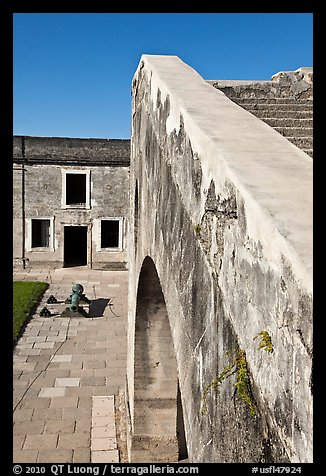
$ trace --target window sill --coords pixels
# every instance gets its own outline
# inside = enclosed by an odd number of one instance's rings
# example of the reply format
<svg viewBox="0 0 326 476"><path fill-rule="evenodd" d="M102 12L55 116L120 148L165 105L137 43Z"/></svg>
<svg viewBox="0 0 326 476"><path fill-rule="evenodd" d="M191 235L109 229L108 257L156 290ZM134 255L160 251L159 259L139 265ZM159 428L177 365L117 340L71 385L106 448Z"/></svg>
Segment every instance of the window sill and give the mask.
<svg viewBox="0 0 326 476"><path fill-rule="evenodd" d="M28 249L27 252L53 252L54 250L54 248L52 247L33 247L35 248Z"/></svg>
<svg viewBox="0 0 326 476"><path fill-rule="evenodd" d="M91 207L91 206L87 204L75 204L73 205L62 205L61 209L83 209L81 210L90 209Z"/></svg>
<svg viewBox="0 0 326 476"><path fill-rule="evenodd" d="M125 250L122 248L117 247L115 248L101 248L96 251L100 252L121 252Z"/></svg>

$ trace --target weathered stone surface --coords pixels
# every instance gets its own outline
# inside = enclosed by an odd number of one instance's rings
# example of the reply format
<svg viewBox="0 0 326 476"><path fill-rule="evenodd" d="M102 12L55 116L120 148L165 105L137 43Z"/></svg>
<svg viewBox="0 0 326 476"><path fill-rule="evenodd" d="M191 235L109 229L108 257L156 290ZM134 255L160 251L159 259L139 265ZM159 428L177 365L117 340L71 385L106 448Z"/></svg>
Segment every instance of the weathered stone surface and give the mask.
<svg viewBox="0 0 326 476"><path fill-rule="evenodd" d="M13 156L15 162L23 162L31 164L35 163L69 165L86 165L129 166L130 160L130 139L91 139L75 138L15 136L13 140Z"/></svg>
<svg viewBox="0 0 326 476"><path fill-rule="evenodd" d="M143 55L133 81L133 106L131 176L129 270L128 389L131 426L130 456L155 461L151 445L157 437L136 430L141 408L137 399L138 391L145 398L150 387L163 396L168 387L162 375L174 373L173 355L170 361L155 360L149 351L162 342L155 328L164 311L168 318L180 390L187 450L190 462L312 462L311 338L312 334L312 166L310 158L261 121L236 105L222 93L214 89L193 70L175 57L162 57ZM251 415L248 406L235 391L236 375L232 375L221 384L219 393L209 390L206 415L201 414L204 390L238 353L239 349L245 352L247 374L246 387L256 414ZM144 263L150 263L157 273L156 287L145 286L146 293L141 291ZM254 338L264 329L271 338L273 353L258 348L260 340ZM143 365L152 367L150 372L140 372ZM172 456L171 441L166 457ZM138 365L137 355L142 355L142 365ZM146 412L155 410L146 402ZM163 373L158 379L156 373L160 367ZM144 353L138 354L138 344Z"/></svg>
<svg viewBox="0 0 326 476"><path fill-rule="evenodd" d="M15 136L13 140L13 159L14 163L13 180L13 257L15 266L31 266L62 267L64 263L65 237L65 226L84 227L87 233L87 243L83 244L80 254L85 256L84 264L96 269L115 268L125 268L127 249L126 225L128 218L128 205L130 141L124 140L25 137ZM86 173L86 203L84 207L66 207L65 202L65 173L77 172ZM100 222L102 218L118 218L122 220L122 246L109 250L101 247L101 229ZM40 249L31 247L31 219L42 218L51 220L49 247ZM80 246L80 240L76 238L76 246Z"/></svg>
<svg viewBox="0 0 326 476"><path fill-rule="evenodd" d="M220 90L233 101L268 124L285 137L296 146L312 157L313 153L313 76L313 68L300 68L295 71L283 71L273 75L271 81L236 81L238 80L206 81L211 85Z"/></svg>

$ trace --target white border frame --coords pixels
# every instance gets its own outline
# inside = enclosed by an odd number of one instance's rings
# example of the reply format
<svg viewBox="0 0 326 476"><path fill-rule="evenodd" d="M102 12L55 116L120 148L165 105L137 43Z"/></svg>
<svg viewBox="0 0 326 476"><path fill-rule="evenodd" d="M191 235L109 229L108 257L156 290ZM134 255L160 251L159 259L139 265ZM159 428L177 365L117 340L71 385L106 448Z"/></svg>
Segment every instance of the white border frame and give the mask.
<svg viewBox="0 0 326 476"><path fill-rule="evenodd" d="M96 219L97 234L96 249L97 252L120 252L124 250L124 238L125 218L123 217L101 217ZM118 221L119 223L119 242L118 247L110 247L102 248L101 245L101 221Z"/></svg>
<svg viewBox="0 0 326 476"><path fill-rule="evenodd" d="M62 175L62 186L61 209L91 209L90 191L90 183L91 169L61 169ZM86 175L86 204L66 204L66 174L81 174Z"/></svg>
<svg viewBox="0 0 326 476"><path fill-rule="evenodd" d="M31 217L26 219L26 230L27 234L26 239L26 252L45 252L54 251L55 248L54 243L54 216L50 217L46 216L40 217ZM50 220L49 235L49 247L32 247L32 220Z"/></svg>

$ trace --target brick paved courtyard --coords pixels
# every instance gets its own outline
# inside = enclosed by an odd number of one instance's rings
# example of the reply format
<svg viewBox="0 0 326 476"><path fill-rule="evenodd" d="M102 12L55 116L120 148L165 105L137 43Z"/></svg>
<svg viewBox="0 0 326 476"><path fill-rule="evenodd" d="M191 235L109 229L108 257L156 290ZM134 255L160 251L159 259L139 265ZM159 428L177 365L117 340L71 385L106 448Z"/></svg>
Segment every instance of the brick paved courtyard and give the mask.
<svg viewBox="0 0 326 476"><path fill-rule="evenodd" d="M35 314L28 324L13 353L14 424L13 431L14 452L13 459L15 463L32 462L77 463L126 461L121 405L125 384L127 345L127 271L106 271L94 270L83 267L51 270L31 269L14 271L14 280L44 281L50 284ZM89 317L59 317L59 313L67 306L62 302L70 295L73 282L83 284L85 294L92 302L89 309ZM45 305L54 315L50 317L40 317L39 312ZM47 304L46 300L52 294L59 300L58 304Z"/></svg>

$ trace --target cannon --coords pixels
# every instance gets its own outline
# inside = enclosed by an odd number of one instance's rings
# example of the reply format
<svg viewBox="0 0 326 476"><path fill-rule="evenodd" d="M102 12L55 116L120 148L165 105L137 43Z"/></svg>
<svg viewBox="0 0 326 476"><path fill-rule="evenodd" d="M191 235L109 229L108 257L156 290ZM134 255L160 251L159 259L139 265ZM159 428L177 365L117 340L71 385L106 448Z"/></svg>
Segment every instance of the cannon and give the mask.
<svg viewBox="0 0 326 476"><path fill-rule="evenodd" d="M83 297L83 291L84 289L82 285L77 283L72 286L72 293L70 296L70 310L74 312L79 310L79 304Z"/></svg>
<svg viewBox="0 0 326 476"><path fill-rule="evenodd" d="M87 314L81 306L90 304L90 300L86 297L84 293L83 294L84 289L82 285L78 283L74 283L72 287L72 291L69 298L66 299L65 303L71 305L65 309L61 314L62 317L77 316L87 317Z"/></svg>

